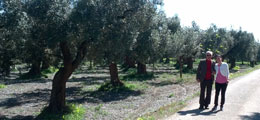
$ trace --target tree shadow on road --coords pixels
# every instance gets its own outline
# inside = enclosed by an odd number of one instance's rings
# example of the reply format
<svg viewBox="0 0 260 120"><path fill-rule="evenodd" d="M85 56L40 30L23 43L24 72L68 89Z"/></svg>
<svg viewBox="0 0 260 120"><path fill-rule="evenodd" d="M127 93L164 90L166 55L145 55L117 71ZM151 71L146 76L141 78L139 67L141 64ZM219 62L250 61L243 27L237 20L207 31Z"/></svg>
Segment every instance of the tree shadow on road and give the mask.
<svg viewBox="0 0 260 120"><path fill-rule="evenodd" d="M222 110L215 110L213 109L209 111L207 110L208 111L197 109L192 109L194 110L181 111L177 112L179 115L184 116L190 114L192 116L197 116L202 115L206 116L213 115L219 112L220 111Z"/></svg>
<svg viewBox="0 0 260 120"><path fill-rule="evenodd" d="M242 118L240 119L247 120L259 120L260 118L260 113L258 113L255 112L251 115L245 115L239 116Z"/></svg>

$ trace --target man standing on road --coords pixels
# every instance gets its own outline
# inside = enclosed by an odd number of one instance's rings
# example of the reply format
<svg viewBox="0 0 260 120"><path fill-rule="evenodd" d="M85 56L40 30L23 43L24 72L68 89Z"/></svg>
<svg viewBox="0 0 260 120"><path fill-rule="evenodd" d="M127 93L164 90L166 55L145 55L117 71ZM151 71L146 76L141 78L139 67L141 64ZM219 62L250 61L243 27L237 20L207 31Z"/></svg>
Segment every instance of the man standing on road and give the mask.
<svg viewBox="0 0 260 120"><path fill-rule="evenodd" d="M197 72L196 79L199 83L200 81L200 99L199 101L200 105L199 109L204 109L205 106L205 109L208 109L208 105L210 104L211 97L212 85L214 80L215 66L215 61L214 63L211 59L213 54L211 51L207 51L206 54L206 60L201 60L198 67ZM205 89L206 91L206 98L205 95Z"/></svg>

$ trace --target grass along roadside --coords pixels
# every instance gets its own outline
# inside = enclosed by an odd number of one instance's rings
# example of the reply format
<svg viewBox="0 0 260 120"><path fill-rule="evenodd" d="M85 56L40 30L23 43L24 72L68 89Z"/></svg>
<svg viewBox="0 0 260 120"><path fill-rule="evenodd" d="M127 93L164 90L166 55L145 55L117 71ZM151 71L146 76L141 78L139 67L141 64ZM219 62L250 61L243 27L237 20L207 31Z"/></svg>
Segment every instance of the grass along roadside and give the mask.
<svg viewBox="0 0 260 120"><path fill-rule="evenodd" d="M196 97L199 96L199 92L195 92L193 95L188 97L184 100L179 101L171 103L171 104L164 106L157 110L151 113L145 115L141 117L137 118L137 120L156 120L164 118L173 114L185 107L187 104L187 102Z"/></svg>
<svg viewBox="0 0 260 120"><path fill-rule="evenodd" d="M260 65L256 65L255 67L250 67L246 69L246 70L242 72L238 71L234 73L230 73L230 79L232 79L245 75L258 69L260 69Z"/></svg>
<svg viewBox="0 0 260 120"><path fill-rule="evenodd" d="M189 96L185 99L180 101L174 102L165 106L163 106L157 110L153 112L144 115L136 119L139 120L154 120L166 118L171 115L175 114L178 111L185 107L190 100L198 96L199 96L199 91L194 91L193 95L191 96ZM255 67L249 67L243 70L242 72L239 70L235 72L230 74L230 79L232 79L245 75L258 69L260 69L260 65L256 65ZM192 79L195 79L195 77L193 76L194 78Z"/></svg>
<svg viewBox="0 0 260 120"><path fill-rule="evenodd" d="M75 104L69 103L68 105L67 103L67 108L63 113L57 114L51 114L47 112L46 108L44 108L42 112L37 116L36 120L83 120L84 118L84 117L86 110L81 104Z"/></svg>
<svg viewBox="0 0 260 120"><path fill-rule="evenodd" d="M6 85L2 84L0 84L0 89L5 88L6 88Z"/></svg>

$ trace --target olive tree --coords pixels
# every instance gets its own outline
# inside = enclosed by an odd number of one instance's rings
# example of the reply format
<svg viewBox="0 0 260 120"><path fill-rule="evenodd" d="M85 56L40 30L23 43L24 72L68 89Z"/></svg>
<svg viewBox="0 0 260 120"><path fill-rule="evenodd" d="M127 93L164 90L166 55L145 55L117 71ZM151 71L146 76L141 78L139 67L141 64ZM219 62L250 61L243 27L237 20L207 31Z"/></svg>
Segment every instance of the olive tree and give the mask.
<svg viewBox="0 0 260 120"><path fill-rule="evenodd" d="M172 40L170 41L169 48L171 49L169 49L172 56L173 57L177 58L180 66L180 77L182 77L183 63L184 60L191 57L192 58L196 56L199 52L200 48L200 46L198 46L199 42L198 37L198 33L191 28L185 27L180 29L172 36Z"/></svg>
<svg viewBox="0 0 260 120"><path fill-rule="evenodd" d="M5 0L0 2L0 65L2 70L1 70L5 75L9 75L10 71L10 66L15 65L15 63L19 62L20 57L22 57L21 52L23 50L25 41L28 36L27 32L30 27L28 15L24 12L23 11L23 6L21 2L19 1L9 1Z"/></svg>

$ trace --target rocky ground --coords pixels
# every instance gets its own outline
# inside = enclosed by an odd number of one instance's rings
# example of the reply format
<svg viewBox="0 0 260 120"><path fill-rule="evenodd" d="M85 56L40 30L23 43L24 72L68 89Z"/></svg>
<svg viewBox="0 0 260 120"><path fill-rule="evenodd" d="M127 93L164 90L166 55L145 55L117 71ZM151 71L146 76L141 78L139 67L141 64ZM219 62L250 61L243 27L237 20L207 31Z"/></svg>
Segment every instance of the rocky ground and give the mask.
<svg viewBox="0 0 260 120"><path fill-rule="evenodd" d="M131 90L117 93L111 92L100 92L96 90L100 87L99 86L110 79L107 68L103 68L95 71L85 71L76 72L67 83L67 96L66 98L68 102L81 104L86 107L86 111L85 120L109 120L136 119L137 117L156 110L161 107L177 101L182 100L199 90L199 85L195 82L179 82L175 79L167 76L161 77L164 73L177 74L175 70L165 67L162 69L153 71L156 76L148 80L140 81L127 81L128 83L142 85L142 87L135 90ZM5 80L0 80L4 84L8 87L0 89L0 119L20 119L29 120L36 117L44 107L48 105L48 101L50 97L51 87L52 83L51 82L53 75L50 75L49 78L35 79L25 80L15 79L18 73L13 73L12 76Z"/></svg>

